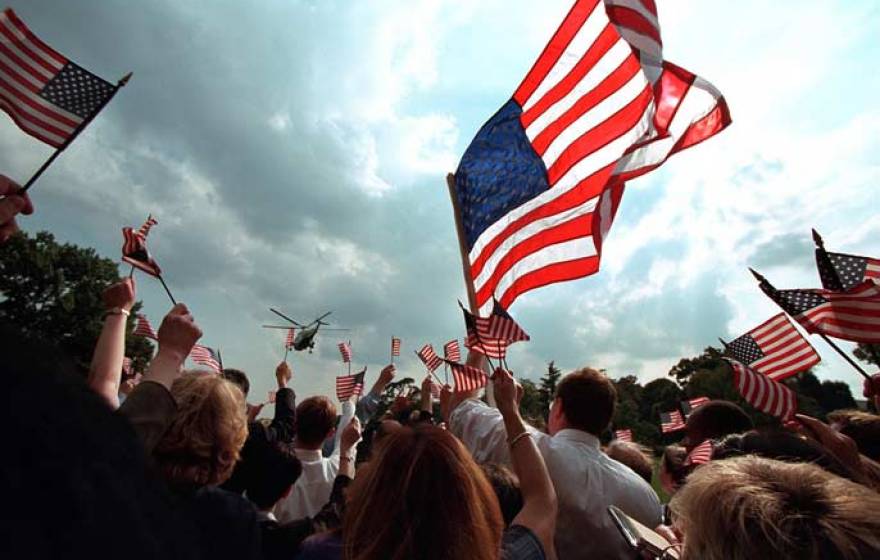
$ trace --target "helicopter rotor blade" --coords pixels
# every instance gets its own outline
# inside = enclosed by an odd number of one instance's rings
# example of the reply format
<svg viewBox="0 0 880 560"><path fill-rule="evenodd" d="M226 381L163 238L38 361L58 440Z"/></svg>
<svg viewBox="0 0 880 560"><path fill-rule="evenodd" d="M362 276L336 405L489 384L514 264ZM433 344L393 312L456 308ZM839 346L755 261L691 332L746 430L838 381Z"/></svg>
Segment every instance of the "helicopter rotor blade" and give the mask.
<svg viewBox="0 0 880 560"><path fill-rule="evenodd" d="M314 322L322 324L326 324L327 323L323 323L322 320L334 312L330 311L322 315L316 319L315 320Z"/></svg>
<svg viewBox="0 0 880 560"><path fill-rule="evenodd" d="M292 328L288 326L268 325L262 325L262 328L273 329L278 329L289 330Z"/></svg>
<svg viewBox="0 0 880 560"><path fill-rule="evenodd" d="M277 310L270 307L270 311L281 317L286 320L295 325L302 328L304 326Z"/></svg>
<svg viewBox="0 0 880 560"><path fill-rule="evenodd" d="M337 328L333 328L331 329L321 329L322 332L343 332L341 331L348 332L352 330L352 329Z"/></svg>

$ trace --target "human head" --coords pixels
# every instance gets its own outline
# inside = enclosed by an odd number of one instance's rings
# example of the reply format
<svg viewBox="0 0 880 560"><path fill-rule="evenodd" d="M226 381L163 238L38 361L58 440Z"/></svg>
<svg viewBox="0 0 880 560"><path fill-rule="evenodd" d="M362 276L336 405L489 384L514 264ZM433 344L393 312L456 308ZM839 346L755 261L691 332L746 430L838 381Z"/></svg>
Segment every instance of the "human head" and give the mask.
<svg viewBox="0 0 880 560"><path fill-rule="evenodd" d="M244 409L244 396L237 386L221 377L202 372L191 372L183 375L174 381L171 392L177 404L177 413L154 451L154 456L165 477L171 484L200 486L217 485L225 481L231 474L247 435L247 422Z"/></svg>
<svg viewBox="0 0 880 560"><path fill-rule="evenodd" d="M243 371L236 369L228 368L224 368L221 374L221 377L235 384L242 392L245 398L248 396L250 387L249 379Z"/></svg>
<svg viewBox="0 0 880 560"><path fill-rule="evenodd" d="M330 399L324 396L313 396L302 401L296 408L296 420L297 426L296 443L298 447L309 449L317 449L321 447L326 438L330 436L334 431L337 420L337 412L336 407Z"/></svg>
<svg viewBox="0 0 880 560"><path fill-rule="evenodd" d="M660 462L660 466L659 477L661 485L668 495L672 495L683 485L688 474L693 470L692 467L685 464L688 453L686 449L679 445L669 445L665 449Z"/></svg>
<svg viewBox="0 0 880 560"><path fill-rule="evenodd" d="M753 424L750 418L741 407L731 402L722 400L714 400L702 405L692 412L686 421L685 436L680 443L689 451L707 439L718 439L730 434L742 433L753 429Z"/></svg>
<svg viewBox="0 0 880 560"><path fill-rule="evenodd" d="M260 510L267 511L272 509L278 501L290 493L293 485L302 473L302 465L294 454L276 445L271 445L260 449L259 453L254 454L253 472L259 473L259 476L251 477L246 490L247 496Z"/></svg>
<svg viewBox="0 0 880 560"><path fill-rule="evenodd" d="M649 449L636 443L614 440L609 445L606 451L609 457L625 465L631 469L643 479L650 484L653 478L653 458Z"/></svg>
<svg viewBox="0 0 880 560"><path fill-rule="evenodd" d="M846 435L853 439L862 454L876 461L880 460L880 416L856 410L841 410L830 413L827 418L832 427L841 433Z"/></svg>
<svg viewBox="0 0 880 560"><path fill-rule="evenodd" d="M569 428L585 431L597 437L606 430L614 414L616 402L616 391L612 382L602 373L590 368L583 368L567 375L557 384L555 397L548 420L548 432L553 435L562 429Z"/></svg>
<svg viewBox="0 0 880 560"><path fill-rule="evenodd" d="M683 534L684 551L682 560L749 560L767 558L816 560L830 558L849 560L878 557L880 550L880 494L866 491L864 487L836 476L812 464L783 462L751 456L712 462L696 470L689 478L687 483L673 498L670 504L676 523Z"/></svg>
<svg viewBox="0 0 880 560"><path fill-rule="evenodd" d="M509 468L497 463L486 463L479 465L490 483L498 500L505 526L509 526L523 506L523 500L517 476Z"/></svg>
<svg viewBox="0 0 880 560"><path fill-rule="evenodd" d="M447 431L430 425L420 424L412 427L404 427L386 435L374 451L373 458L362 466L350 488L342 530L346 558L352 560L376 560L398 558L498 560L503 522L497 500L490 484L461 442Z"/></svg>

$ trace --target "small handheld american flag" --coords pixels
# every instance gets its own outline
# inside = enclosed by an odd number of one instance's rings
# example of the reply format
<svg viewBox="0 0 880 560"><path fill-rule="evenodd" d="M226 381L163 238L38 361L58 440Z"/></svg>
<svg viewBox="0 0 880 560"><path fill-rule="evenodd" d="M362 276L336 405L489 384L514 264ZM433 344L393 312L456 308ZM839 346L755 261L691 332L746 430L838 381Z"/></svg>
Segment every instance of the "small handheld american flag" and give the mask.
<svg viewBox="0 0 880 560"><path fill-rule="evenodd" d="M681 401L681 407L686 419L694 410L710 401L709 397L699 397L688 400Z"/></svg>
<svg viewBox="0 0 880 560"><path fill-rule="evenodd" d="M616 430L614 439L624 442L633 442L633 437L631 429L622 429L620 430Z"/></svg>
<svg viewBox="0 0 880 560"><path fill-rule="evenodd" d="M149 322L146 316L142 314L137 314L137 320L135 328L133 332L133 336L139 336L157 340L157 334Z"/></svg>
<svg viewBox="0 0 880 560"><path fill-rule="evenodd" d="M461 354L458 339L454 339L444 344L444 358L448 361L457 362L461 362Z"/></svg>
<svg viewBox="0 0 880 560"><path fill-rule="evenodd" d="M122 260L127 263L157 278L161 276L161 270L159 266L149 253L146 246L146 238L152 227L158 223L154 218L150 215L140 229L136 231L132 228L128 227L123 228L124 243L122 249Z"/></svg>
<svg viewBox="0 0 880 560"><path fill-rule="evenodd" d="M734 374L734 385L746 401L757 409L781 419L784 422L790 420L797 411L797 399L795 393L789 388L781 383L770 378L765 375L752 371L749 367L733 359L725 358L733 370Z"/></svg>
<svg viewBox="0 0 880 560"><path fill-rule="evenodd" d="M430 372L434 372L437 368L443 364L443 360L438 356L430 344L425 344L417 353L418 357L420 358Z"/></svg>
<svg viewBox="0 0 880 560"><path fill-rule="evenodd" d="M684 463L686 466L706 464L711 461L713 454L713 446L711 440L706 440L694 448L691 451L686 458Z"/></svg>
<svg viewBox="0 0 880 560"><path fill-rule="evenodd" d="M463 392L475 390L486 386L488 381L488 377L482 369L463 364L448 362L453 375L455 385L454 392Z"/></svg>
<svg viewBox="0 0 880 560"><path fill-rule="evenodd" d="M354 375L341 376L336 378L336 388L337 398L341 401L347 400L354 395L358 396L362 394L366 369Z"/></svg>
<svg viewBox="0 0 880 560"><path fill-rule="evenodd" d="M843 292L854 288L867 280L880 284L880 259L825 251L821 236L813 229L813 236L817 246L815 253L819 275L824 289Z"/></svg>
<svg viewBox="0 0 880 560"><path fill-rule="evenodd" d="M673 410L665 413L661 413L661 430L663 434L681 430L686 427L684 420L681 414L678 410Z"/></svg>
<svg viewBox="0 0 880 560"><path fill-rule="evenodd" d="M342 359L343 363L351 363L352 353L350 343L343 342L338 343L338 348L340 352Z"/></svg>
<svg viewBox="0 0 880 560"><path fill-rule="evenodd" d="M195 344L189 357L195 362L208 368L217 373L221 373L222 369L219 354L216 350L203 345Z"/></svg>
<svg viewBox="0 0 880 560"><path fill-rule="evenodd" d="M401 349L401 338L392 337L391 342L391 357L399 357Z"/></svg>
<svg viewBox="0 0 880 560"><path fill-rule="evenodd" d="M284 345L286 350L292 349L294 345L295 335L295 329L291 328L292 329L288 329Z"/></svg>
<svg viewBox="0 0 880 560"><path fill-rule="evenodd" d="M819 363L820 357L816 351L794 326L784 313L780 313L726 345L725 349L730 356L754 370L776 380L780 380L790 377Z"/></svg>

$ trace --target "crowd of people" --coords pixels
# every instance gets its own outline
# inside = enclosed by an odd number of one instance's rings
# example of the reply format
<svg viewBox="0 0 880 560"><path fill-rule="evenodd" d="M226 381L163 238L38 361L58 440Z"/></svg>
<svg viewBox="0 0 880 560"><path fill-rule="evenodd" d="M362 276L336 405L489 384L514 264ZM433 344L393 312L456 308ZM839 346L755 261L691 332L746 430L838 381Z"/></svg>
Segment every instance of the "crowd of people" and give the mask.
<svg viewBox="0 0 880 560"><path fill-rule="evenodd" d="M604 373L587 367L569 373L558 382L544 432L527 424L519 413L522 387L509 372L499 368L491 374L492 406L479 391L459 391L444 385L436 404L427 377L415 401L399 396L387 411L381 406L385 389L397 375L394 365L384 368L367 394L338 403L322 394L298 399L294 373L284 361L275 370L277 389L273 419L259 422L248 405L249 373L235 368L216 373L183 368L202 331L185 304L176 304L160 323L157 351L137 384L124 381L122 371L128 317L136 299L136 281L127 277L104 291L105 315L87 379L50 342L25 339L13 325L2 325L2 406L7 436L1 489L9 501L0 539L3 557L274 559L620 559L654 557L697 559L880 559L880 438L880 417L863 411L832 414L828 424L807 416L778 429L758 429L735 403L711 400L688 416L684 437L655 460L652 450L625 441L602 446L617 405L616 387ZM9 190L0 203L0 236L14 233L16 213L32 211L30 202ZM651 485L655 472L671 500L664 505ZM880 379L866 386L868 397L880 398ZM471 353L467 363L484 368L481 355ZM608 512L612 507L626 516L628 526ZM706 451L704 460L694 460L696 450Z"/></svg>

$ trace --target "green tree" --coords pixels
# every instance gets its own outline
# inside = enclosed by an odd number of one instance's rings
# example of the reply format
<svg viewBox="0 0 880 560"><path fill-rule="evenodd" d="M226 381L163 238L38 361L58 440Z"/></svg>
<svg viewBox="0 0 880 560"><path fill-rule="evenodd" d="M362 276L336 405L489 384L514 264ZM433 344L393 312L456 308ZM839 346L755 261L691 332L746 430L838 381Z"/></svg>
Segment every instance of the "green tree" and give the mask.
<svg viewBox="0 0 880 560"><path fill-rule="evenodd" d="M548 371L546 375L539 380L540 384L539 390L542 415L546 422L549 415L549 407L553 400L555 394L556 386L561 376L561 371L555 365L554 361L548 362Z"/></svg>
<svg viewBox="0 0 880 560"><path fill-rule="evenodd" d="M876 344L858 343L857 347L853 350L853 355L859 360L872 365L880 367L880 344Z"/></svg>
<svg viewBox="0 0 880 560"><path fill-rule="evenodd" d="M826 380L821 383L822 391L819 400L820 405L826 414L841 409L856 409L856 404L848 384L838 381L832 381Z"/></svg>
<svg viewBox="0 0 880 560"><path fill-rule="evenodd" d="M545 408L543 408L543 398L539 388L532 380L526 379L519 379L523 389L523 395L520 404L520 411L524 419L531 423L544 423L544 418Z"/></svg>
<svg viewBox="0 0 880 560"><path fill-rule="evenodd" d="M668 375L675 378L680 384L685 385L689 382L689 378L694 374L700 371L708 370L713 371L726 366L722 358L723 354L721 350L713 347L707 347L701 355L693 358L683 358L669 371Z"/></svg>
<svg viewBox="0 0 880 560"><path fill-rule="evenodd" d="M50 232L38 232L34 237L19 233L0 247L0 321L15 325L26 337L55 344L67 353L84 373L87 371L102 324L104 309L101 294L108 285L119 280L117 264L113 261L99 256L94 249L80 247L70 244L58 244ZM128 336L126 342L126 355L134 359L136 368L143 368L152 356L152 344L144 338ZM133 312L128 323L129 334L134 327ZM139 301L132 310L136 312L141 307Z"/></svg>

